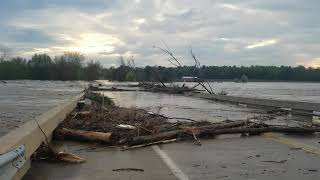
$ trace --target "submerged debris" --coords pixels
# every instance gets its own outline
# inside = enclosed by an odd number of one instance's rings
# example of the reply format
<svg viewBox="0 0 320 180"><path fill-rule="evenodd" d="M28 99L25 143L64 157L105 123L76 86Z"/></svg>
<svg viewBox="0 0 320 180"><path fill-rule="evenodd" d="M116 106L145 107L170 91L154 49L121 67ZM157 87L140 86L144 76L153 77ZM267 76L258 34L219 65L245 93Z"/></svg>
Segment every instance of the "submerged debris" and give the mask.
<svg viewBox="0 0 320 180"><path fill-rule="evenodd" d="M82 141L92 141L112 145L120 146L124 150L138 148L157 144L170 143L188 139L193 140L197 145L201 145L200 138L213 138L218 135L225 134L235 134L256 135L268 132L276 132L302 134L320 132L320 128L310 127L299 127L277 126L273 126L265 124L261 121L250 120L226 121L218 123L212 123L205 121L197 121L186 118L173 118L158 114L149 112L143 109L133 107L127 108L115 106L112 100L97 93L93 93L89 91L84 97L92 99L92 103L86 105L80 109L77 109L68 115L64 122L58 127L54 133L54 137L61 140L68 139ZM173 119L182 121L173 122L169 120Z"/></svg>
<svg viewBox="0 0 320 180"><path fill-rule="evenodd" d="M59 151L56 150L46 144L42 143L38 149L33 153L32 158L34 160L46 160L54 162L59 162L76 163L80 163L85 162L85 159L79 156L69 152Z"/></svg>
<svg viewBox="0 0 320 180"><path fill-rule="evenodd" d="M162 85L157 83L144 82L140 82L138 86L146 90L146 91L157 92L163 92L173 94L181 94L187 92L198 92L203 91L198 89L187 87L189 86L182 85L181 87L177 85L165 86Z"/></svg>

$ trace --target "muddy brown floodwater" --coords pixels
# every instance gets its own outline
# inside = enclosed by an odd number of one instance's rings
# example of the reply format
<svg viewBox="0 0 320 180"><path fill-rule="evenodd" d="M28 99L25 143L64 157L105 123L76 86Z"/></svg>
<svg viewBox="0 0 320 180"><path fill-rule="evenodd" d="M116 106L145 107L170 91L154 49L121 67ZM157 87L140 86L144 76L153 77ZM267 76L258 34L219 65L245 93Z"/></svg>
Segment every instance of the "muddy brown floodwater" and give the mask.
<svg viewBox="0 0 320 180"><path fill-rule="evenodd" d="M24 81L8 81L5 84L1 83L0 86L0 137L12 130L18 127L37 116L38 116L68 99L69 98L81 92L85 84L84 82L54 81Z"/></svg>

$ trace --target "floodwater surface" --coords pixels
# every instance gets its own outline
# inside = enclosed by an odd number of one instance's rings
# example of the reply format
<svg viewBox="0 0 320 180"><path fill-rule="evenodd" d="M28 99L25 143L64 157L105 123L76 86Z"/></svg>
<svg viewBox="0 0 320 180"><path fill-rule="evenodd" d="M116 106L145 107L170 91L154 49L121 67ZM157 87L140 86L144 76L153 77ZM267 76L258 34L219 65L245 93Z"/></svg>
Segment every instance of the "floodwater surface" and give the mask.
<svg viewBox="0 0 320 180"><path fill-rule="evenodd" d="M294 116L290 114L278 115L271 115L267 113L267 110L253 107L248 107L244 105L237 105L228 103L216 102L211 100L207 100L194 97L189 97L181 95L175 95L171 94L136 91L104 91L103 94L113 99L117 105L127 107L134 107L143 108L153 112L163 114L172 118L188 118L200 121L204 120L206 121L217 122L225 120L239 120L254 119L259 120L263 119L267 123L272 124L293 126L302 125L307 122L311 121L312 117ZM108 87L112 86L123 87L124 83L119 83L103 82L102 80L102 84ZM223 83L215 83L219 85Z"/></svg>
<svg viewBox="0 0 320 180"><path fill-rule="evenodd" d="M291 82L250 82L246 83L224 82L211 82L210 84L214 92L218 93L222 91L226 92L228 95L235 96L240 96L257 98L272 99L286 100L299 101L320 103L320 83ZM190 82L186 84L191 87L196 84Z"/></svg>
<svg viewBox="0 0 320 180"><path fill-rule="evenodd" d="M81 82L59 81L8 81L0 84L0 136L20 126L24 123L38 116L79 93L84 88L85 83ZM154 112L164 114L171 117L186 118L191 118L197 120L206 120L215 122L228 119L233 120L245 119L257 116L263 116L267 113L260 109L256 109L223 103L213 102L213 101L177 95L171 95L162 93L140 92L104 92L106 96L111 96L118 105L128 107L135 106L147 109ZM231 95L290 100L313 102L320 102L320 83L298 83L276 82L256 82L242 83L225 82L221 83L210 83L216 93L222 90L227 92ZM123 83L104 81L99 81L106 87L128 85L127 81ZM280 118L287 120L293 118L285 116ZM191 86L195 83L188 83L186 84Z"/></svg>
<svg viewBox="0 0 320 180"><path fill-rule="evenodd" d="M7 81L7 83L1 83L0 86L0 137L12 130L20 126L26 122L38 116L79 93L83 89L84 85L83 82L73 82L65 81L67 82L57 81Z"/></svg>
<svg viewBox="0 0 320 180"><path fill-rule="evenodd" d="M239 96L257 98L272 99L287 100L296 101L311 102L320 103L320 83L293 82L250 82L246 83L224 82L210 82L211 87L215 93L219 93L223 91L232 96ZM103 84L107 86L121 86L127 84L129 82L120 82L99 81ZM193 82L185 82L188 87L192 87L197 84ZM184 82L175 82L172 84L183 84ZM198 88L202 89L201 86L198 86ZM130 83L131 84L138 84L136 83Z"/></svg>

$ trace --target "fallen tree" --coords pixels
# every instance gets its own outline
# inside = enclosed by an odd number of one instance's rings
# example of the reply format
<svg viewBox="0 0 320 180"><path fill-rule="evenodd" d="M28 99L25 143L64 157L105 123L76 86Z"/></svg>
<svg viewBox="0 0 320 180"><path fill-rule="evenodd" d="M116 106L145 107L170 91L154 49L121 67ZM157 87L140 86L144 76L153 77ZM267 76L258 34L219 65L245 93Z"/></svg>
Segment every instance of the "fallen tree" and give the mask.
<svg viewBox="0 0 320 180"><path fill-rule="evenodd" d="M312 127L307 127L309 128L303 127L287 127L275 126L271 126L269 127L253 128L243 127L224 129L217 129L207 130L203 132L198 136L204 135L208 135L212 136L224 134L233 134L246 133L254 135L258 135L263 133L274 132L280 133L295 134L309 134L317 132L320 132L320 128Z"/></svg>
<svg viewBox="0 0 320 180"><path fill-rule="evenodd" d="M246 127L235 127L237 126L241 126L241 123L233 122L235 123L230 123L224 124L220 127L219 125L210 127L202 128L201 127L197 128L193 128L175 131L166 132L153 135L146 136L136 137L132 139L127 142L129 146L136 146L142 144L148 144L153 145L152 142L160 142L164 140L177 139L177 138L182 140L189 139L194 139L193 133L199 138L213 138L217 135L230 134L240 134L247 133L250 135L259 135L263 133L274 132L292 134L308 134L318 132L320 132L320 128L315 128L293 127L262 127L258 128Z"/></svg>
<svg viewBox="0 0 320 180"><path fill-rule="evenodd" d="M195 88L191 88L187 86L182 85L181 87L177 85L169 86L163 86L156 83L150 82L141 82L137 85L140 87L144 89L144 91L157 92L163 92L171 94L181 94L187 92L200 92L205 90L200 90Z"/></svg>
<svg viewBox="0 0 320 180"><path fill-rule="evenodd" d="M189 73L188 76L192 76L193 78L192 80L197 83L195 86L191 87L186 86L185 82L181 85L177 84L173 85L172 84L168 85L167 86L163 79L159 74L158 69L154 69L152 70L152 74L153 74L157 83L153 82L145 83L147 82L141 82L139 83L139 87L141 87L147 90L155 92L162 92L176 94L181 94L185 92L194 92L205 91L210 94L214 93L212 88L210 84L205 78L203 68L192 47L190 47L190 53L192 58L194 62L193 71L190 75ZM153 47L159 49L162 53L168 56L168 57L167 61L173 66L178 68L182 68L182 64L179 59L175 56L169 47L164 43L164 47L156 46L156 45ZM195 88L199 86L203 87L203 91Z"/></svg>
<svg viewBox="0 0 320 180"><path fill-rule="evenodd" d="M141 144L149 143L164 140L179 138L182 138L191 137L193 131L196 135L205 131L209 129L218 129L235 127L242 126L247 124L247 121L234 121L236 122L232 122L217 124L209 126L197 127L190 127L178 130L171 131L159 133L152 135L135 137L127 139L124 142L122 142L131 146Z"/></svg>

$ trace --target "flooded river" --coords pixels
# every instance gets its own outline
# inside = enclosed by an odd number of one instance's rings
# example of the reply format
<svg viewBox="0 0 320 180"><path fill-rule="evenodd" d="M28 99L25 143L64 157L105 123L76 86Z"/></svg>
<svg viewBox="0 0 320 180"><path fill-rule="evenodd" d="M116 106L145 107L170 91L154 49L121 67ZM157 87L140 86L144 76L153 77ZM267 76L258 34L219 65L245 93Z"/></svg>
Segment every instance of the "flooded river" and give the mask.
<svg viewBox="0 0 320 180"><path fill-rule="evenodd" d="M290 100L296 101L313 102L320 103L320 83L286 82L252 82L244 83L226 82L214 83L210 83L212 88L214 92L218 92L225 91L228 95L249 97L269 99ZM196 83L186 83L191 87Z"/></svg>
<svg viewBox="0 0 320 180"><path fill-rule="evenodd" d="M250 82L246 83L224 82L211 82L210 84L214 92L218 93L222 91L227 92L228 95L234 96L238 96L259 98L270 99L289 100L296 101L313 102L320 103L320 83L293 82ZM121 86L127 83L117 83L105 81L100 81L104 84L108 86ZM190 82L186 82L186 86L193 87L197 83ZM175 82L175 84L183 84L183 82ZM200 86L198 88L202 89Z"/></svg>
<svg viewBox="0 0 320 180"><path fill-rule="evenodd" d="M83 82L73 82L65 81L67 82L57 81L8 81L5 84L1 83L0 86L0 136L1 136L7 133L11 130L16 128L20 126L27 121L32 119L37 116L38 116L54 107L55 106L67 100L71 97L77 94L82 90L83 86Z"/></svg>
<svg viewBox="0 0 320 180"><path fill-rule="evenodd" d="M163 114L170 117L183 118L189 118L200 121L205 120L215 122L227 120L261 119L261 117L271 116L265 110L252 107L250 108L242 106L208 100L192 97L188 97L180 95L175 95L162 93L158 93L135 91L123 91L119 92L111 91L103 92L103 94L113 99L117 105L127 107L133 106L146 109L153 112ZM268 120L267 123L272 124L293 125L291 126L301 125L305 122L310 119L306 117L293 116L289 114L287 115L276 116L272 119ZM240 83L227 83L223 86L224 83L213 83L216 91L233 84L236 86ZM121 88L126 83L116 83L101 81L102 84L108 87L116 86ZM267 89L266 91L270 92L274 91L273 95L268 96L277 99L285 98L278 94L283 90L275 90ZM241 85L251 87L252 94L258 94L259 90L252 88L255 87L260 87L261 84L256 85L248 83L246 84L239 84ZM301 92L305 96L299 96L302 100L307 101L307 92ZM299 95L291 93L290 100L297 100L292 98ZM311 97L316 97L320 95L320 91L316 91L314 96ZM251 97L248 93L246 94L242 93L236 95L247 96ZM320 99L314 98L312 102L316 102ZM291 92L296 92L293 88ZM264 97L262 96L253 96L256 97ZM310 87L306 87L307 90Z"/></svg>
<svg viewBox="0 0 320 180"><path fill-rule="evenodd" d="M27 121L47 111L60 103L77 94L84 88L84 82L40 81L9 81L5 84L0 84L0 137L11 130L18 127ZM221 103L195 98L176 95L170 95L161 93L141 92L134 92L104 92L106 96L111 96L118 105L127 107L134 106L145 108L157 113L161 113L171 117L181 117L199 120L219 121L228 119L233 120L244 119L262 115L266 115L264 110L259 109L255 109L238 106L225 103ZM224 82L222 83L211 83L213 89L217 92L222 90L226 91L231 95L290 100L313 102L320 102L320 83L297 83L275 82L256 82L242 83ZM105 81L101 81L106 87L117 86L122 86L129 83L117 83ZM293 119L286 116L279 119ZM187 84L191 86L192 82Z"/></svg>

